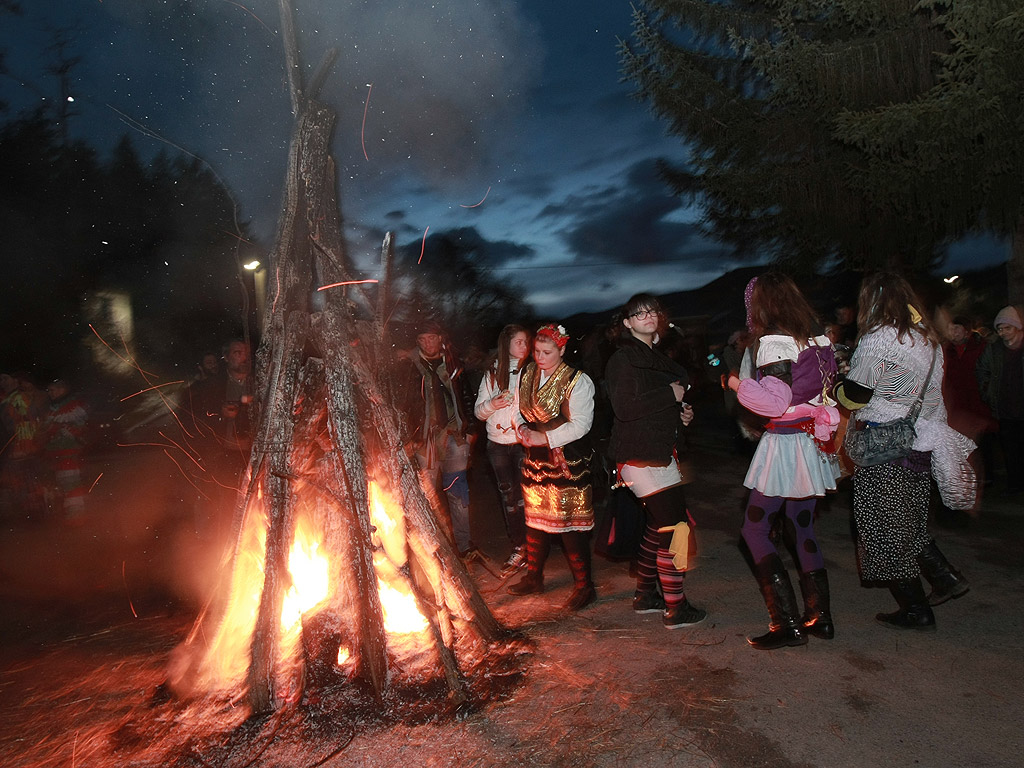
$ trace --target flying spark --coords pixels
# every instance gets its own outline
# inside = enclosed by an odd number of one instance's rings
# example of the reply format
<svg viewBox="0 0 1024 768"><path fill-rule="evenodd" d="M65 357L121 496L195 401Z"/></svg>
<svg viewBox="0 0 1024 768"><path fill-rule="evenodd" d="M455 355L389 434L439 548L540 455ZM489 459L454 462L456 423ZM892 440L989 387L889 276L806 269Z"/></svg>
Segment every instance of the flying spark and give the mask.
<svg viewBox="0 0 1024 768"><path fill-rule="evenodd" d="M378 283L378 279L365 279L363 280L344 281L326 285L319 287L317 291L323 291L332 288L341 286L374 283Z"/></svg>
<svg viewBox="0 0 1024 768"><path fill-rule="evenodd" d="M146 392L154 390L163 387L184 383L184 380L177 380L179 381L170 382L163 384L154 385L122 398L119 402L123 402Z"/></svg>
<svg viewBox="0 0 1024 768"><path fill-rule="evenodd" d="M126 565L125 561L122 561L122 576L126 591L126 594L128 598L129 605L134 617L138 619L138 615L135 609L130 595L130 591L128 587L126 576Z"/></svg>
<svg viewBox="0 0 1024 768"><path fill-rule="evenodd" d="M368 91L364 106L364 113L362 122L361 139L362 148L364 153L364 157L368 161L368 156L365 145L365 126L370 96L372 92L372 83L368 83Z"/></svg>
<svg viewBox="0 0 1024 768"><path fill-rule="evenodd" d="M483 204L492 188L489 186L483 198L476 204L472 205L468 205L460 204L460 207L466 208L468 209L477 207Z"/></svg>
<svg viewBox="0 0 1024 768"><path fill-rule="evenodd" d="M417 264L421 263L425 250L425 243L427 235L429 231L429 226L427 226L424 232L421 247L421 253L419 258Z"/></svg>

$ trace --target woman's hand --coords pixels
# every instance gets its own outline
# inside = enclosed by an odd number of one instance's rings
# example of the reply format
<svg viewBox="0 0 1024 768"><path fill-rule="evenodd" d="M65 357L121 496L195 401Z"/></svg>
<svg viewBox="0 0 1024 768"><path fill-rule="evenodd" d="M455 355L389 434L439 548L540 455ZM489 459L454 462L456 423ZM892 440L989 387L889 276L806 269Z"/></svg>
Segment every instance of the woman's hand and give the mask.
<svg viewBox="0 0 1024 768"><path fill-rule="evenodd" d="M729 389L733 390L734 392L738 390L740 383L739 377L734 374L730 374L728 378L726 383Z"/></svg>
<svg viewBox="0 0 1024 768"><path fill-rule="evenodd" d="M686 386L682 385L677 381L670 384L675 401L681 403L684 399L687 388Z"/></svg>
<svg viewBox="0 0 1024 768"><path fill-rule="evenodd" d="M519 433L520 441L524 446L532 447L547 446L548 443L546 434L535 430L530 429L524 425L519 428Z"/></svg>
<svg viewBox="0 0 1024 768"><path fill-rule="evenodd" d="M694 412L693 407L689 404L684 404L680 414L681 423L685 426L689 426L694 417Z"/></svg>
<svg viewBox="0 0 1024 768"><path fill-rule="evenodd" d="M511 405L513 401L513 393L509 390L503 390L491 398L491 404L495 410L498 410Z"/></svg>

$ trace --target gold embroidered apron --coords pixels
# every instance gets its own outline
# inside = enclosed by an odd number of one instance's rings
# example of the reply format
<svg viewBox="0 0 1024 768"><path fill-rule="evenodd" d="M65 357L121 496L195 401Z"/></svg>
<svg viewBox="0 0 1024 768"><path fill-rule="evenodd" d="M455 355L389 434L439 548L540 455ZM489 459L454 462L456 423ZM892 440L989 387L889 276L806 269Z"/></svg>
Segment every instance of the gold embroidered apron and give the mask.
<svg viewBox="0 0 1024 768"><path fill-rule="evenodd" d="M527 526L550 533L591 530L594 523L590 463L593 453L588 437L584 437L560 448L552 449L546 446L526 447L522 470L522 486ZM520 410L529 427L545 433L571 420L567 401L581 373L562 362L543 385L539 385L540 369L531 362L522 373L520 383Z"/></svg>

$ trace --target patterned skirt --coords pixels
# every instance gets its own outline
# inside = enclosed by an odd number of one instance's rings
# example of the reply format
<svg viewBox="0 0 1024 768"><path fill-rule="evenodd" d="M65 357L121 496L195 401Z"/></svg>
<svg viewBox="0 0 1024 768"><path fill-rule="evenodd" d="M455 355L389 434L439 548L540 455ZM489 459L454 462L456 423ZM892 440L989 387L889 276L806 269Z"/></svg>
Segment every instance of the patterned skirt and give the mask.
<svg viewBox="0 0 1024 768"><path fill-rule="evenodd" d="M589 450L585 452L573 451L570 444L564 452L543 447L527 447L522 465L522 487L527 526L550 533L561 533L575 531L590 531L594 525L590 464L593 452Z"/></svg>
<svg viewBox="0 0 1024 768"><path fill-rule="evenodd" d="M903 461L858 468L853 477L854 495L853 504L857 535L858 563L862 580L885 582L916 578L921 574L916 558L929 539L928 519L931 477L928 470L920 471Z"/></svg>

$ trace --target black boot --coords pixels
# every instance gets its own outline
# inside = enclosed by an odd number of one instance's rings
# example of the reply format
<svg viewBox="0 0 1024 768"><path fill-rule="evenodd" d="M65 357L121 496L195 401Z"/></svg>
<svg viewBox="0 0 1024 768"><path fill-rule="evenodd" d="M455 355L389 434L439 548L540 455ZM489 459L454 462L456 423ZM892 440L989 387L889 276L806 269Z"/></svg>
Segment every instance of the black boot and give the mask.
<svg viewBox="0 0 1024 768"><path fill-rule="evenodd" d="M900 607L898 611L886 614L880 613L876 615L876 620L888 628L906 630L935 631L936 627L934 615L925 595L920 578L895 581L889 584L889 588Z"/></svg>
<svg viewBox="0 0 1024 768"><path fill-rule="evenodd" d="M959 572L954 569L937 546L934 540L930 540L917 557L917 561L926 580L930 583L932 590L928 598L928 603L932 606L937 606L951 599L958 598L967 593L970 589L969 582Z"/></svg>
<svg viewBox="0 0 1024 768"><path fill-rule="evenodd" d="M833 621L830 612L830 596L827 569L818 569L800 575L800 586L804 604L804 611L801 621L805 633L823 639L833 639L835 634Z"/></svg>
<svg viewBox="0 0 1024 768"><path fill-rule="evenodd" d="M787 646L799 646L807 643L807 637L804 635L797 617L797 606L796 597L788 574L778 556L773 554L766 558L755 566L755 574L770 615L769 631L764 635L748 638L748 643L756 649L771 650Z"/></svg>
<svg viewBox="0 0 1024 768"><path fill-rule="evenodd" d="M581 532L569 532L562 535L563 545L573 578L574 584L573 591L563 609L571 612L576 611L596 600L596 594L591 575L591 563L589 542L586 534Z"/></svg>
<svg viewBox="0 0 1024 768"><path fill-rule="evenodd" d="M550 541L548 533L528 527L526 544L527 566L527 572L521 579L509 586L507 591L511 594L516 595L536 594L543 592L543 570L550 548Z"/></svg>

